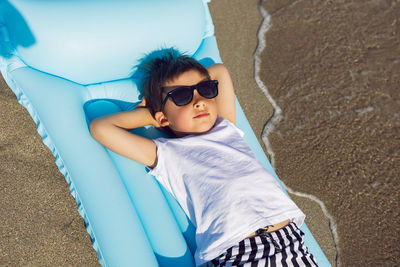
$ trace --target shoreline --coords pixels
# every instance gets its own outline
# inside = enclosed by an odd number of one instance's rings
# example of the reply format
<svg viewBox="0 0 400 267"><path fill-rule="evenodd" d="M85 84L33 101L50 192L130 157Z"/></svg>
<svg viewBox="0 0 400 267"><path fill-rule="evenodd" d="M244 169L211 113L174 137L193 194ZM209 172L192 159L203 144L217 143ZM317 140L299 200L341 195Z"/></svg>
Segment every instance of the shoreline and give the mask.
<svg viewBox="0 0 400 267"><path fill-rule="evenodd" d="M235 87L235 92L244 112L267 156L272 157L267 154L276 151L270 149L268 142L264 143L262 136L265 131L265 126L276 111L273 106L268 100L268 93L266 89L263 91L257 83L255 73L256 69L255 54L261 42L259 38L264 37L269 33L265 32L261 37L260 30L262 26L263 18L258 1L251 1L255 8L250 10L247 3L239 1L220 0L211 2L210 6L214 6L230 15L223 17L223 23L219 23L222 19L212 14L215 26L215 32L220 50L222 59L230 71ZM336 252L329 221L319 205L313 199L297 196L292 194L291 197L307 216L306 221L307 225L310 229L326 256L333 266L335 265ZM224 52L243 47L241 54L236 57L228 56L224 56ZM281 180L285 183L286 177L277 173ZM268 50L268 37L265 44ZM238 36L237 32L245 32ZM265 79L260 78L264 84ZM241 23L246 20L246 24ZM249 84L249 79L253 81Z"/></svg>
<svg viewBox="0 0 400 267"><path fill-rule="evenodd" d="M400 252L397 248L396 238L391 233L396 233L399 222L399 211L396 207L400 185L396 176L400 173L398 156L395 151L400 145L398 134L400 127L399 113L400 57L400 22L397 15L400 11L400 4L396 1L359 3L348 2L344 3L328 2L320 3L269 0L262 2L264 8L270 12L272 27L266 34L267 48L263 53L262 70L263 80L282 111L282 118L268 138L275 155L275 169L289 187L296 191L314 195L323 202L336 223L340 253L339 264L345 266L396 265Z"/></svg>

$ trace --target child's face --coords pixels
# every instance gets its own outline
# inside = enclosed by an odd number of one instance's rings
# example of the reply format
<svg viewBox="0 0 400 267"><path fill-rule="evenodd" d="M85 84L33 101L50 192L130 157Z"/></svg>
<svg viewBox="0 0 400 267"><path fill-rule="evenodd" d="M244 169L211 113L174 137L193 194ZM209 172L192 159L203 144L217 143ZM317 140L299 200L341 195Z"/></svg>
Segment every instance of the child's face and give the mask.
<svg viewBox="0 0 400 267"><path fill-rule="evenodd" d="M167 100L164 105L163 112L164 119L163 124L159 122L161 126L168 126L179 137L189 134L193 134L206 132L212 128L217 118L217 108L215 98L211 99L205 98L198 94L197 90L194 90L192 100L189 104L182 106L178 106L172 101L170 97ZM164 86L163 98L168 92L180 86L190 86L195 85L204 80L206 80L206 78L196 70L190 70L183 73L176 78L166 83Z"/></svg>

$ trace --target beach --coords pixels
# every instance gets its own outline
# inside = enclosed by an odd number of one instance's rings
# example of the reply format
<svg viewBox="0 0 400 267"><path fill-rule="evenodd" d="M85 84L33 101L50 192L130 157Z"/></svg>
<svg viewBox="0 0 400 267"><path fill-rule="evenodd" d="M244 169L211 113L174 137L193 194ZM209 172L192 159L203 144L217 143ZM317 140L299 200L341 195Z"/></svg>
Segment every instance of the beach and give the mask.
<svg viewBox="0 0 400 267"><path fill-rule="evenodd" d="M400 154L400 1L342 1L214 0L209 4L222 60L231 72L237 97L255 133L291 196L307 216L306 222L320 246L333 266L398 266L400 255L398 228L400 224L399 193ZM57 168L52 154L43 143L29 114L18 102L15 95L0 78L0 185L1 217L0 266L99 266L98 259L65 179Z"/></svg>
<svg viewBox="0 0 400 267"><path fill-rule="evenodd" d="M275 155L275 170L288 186L296 191L313 195L323 202L332 218L337 235L338 255L342 266L399 266L400 250L398 228L400 224L399 210L400 170L399 152L400 146L400 2L393 1L263 1L262 5L271 15L271 27L266 36L267 48L263 51L260 75L270 94L282 111L280 121L275 126L268 138Z"/></svg>

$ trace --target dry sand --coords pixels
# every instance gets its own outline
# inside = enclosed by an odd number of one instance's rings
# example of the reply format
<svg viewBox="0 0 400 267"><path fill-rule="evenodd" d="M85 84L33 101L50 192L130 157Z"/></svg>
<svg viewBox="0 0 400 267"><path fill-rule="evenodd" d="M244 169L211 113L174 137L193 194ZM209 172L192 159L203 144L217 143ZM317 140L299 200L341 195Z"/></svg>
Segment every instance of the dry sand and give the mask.
<svg viewBox="0 0 400 267"><path fill-rule="evenodd" d="M14 95L0 77L0 215L1 219L0 234L0 266L99 266L96 253L92 248L89 236L86 232L82 218L78 214L74 199L70 196L68 186L63 177L58 171L51 153L43 144L34 124L28 113L17 101ZM224 61L230 58L235 59L232 68L236 83L252 90L247 99L252 100L254 95L262 100L257 108L253 102L243 101L242 105L249 109L248 115L260 137L263 126L272 113L271 105L264 101L265 97L258 89L253 79L253 52L257 44L256 33L261 21L256 0L252 0L244 6L246 12L242 13L243 5L240 1L231 2L215 0L210 4L217 28L218 40L221 38L220 52ZM237 21L245 19L247 26L233 31L226 31L220 29L229 28L232 21ZM259 108L265 111L261 118L257 112ZM235 37L232 41L228 41L230 37Z"/></svg>
<svg viewBox="0 0 400 267"><path fill-rule="evenodd" d="M399 224L398 192L399 156L399 77L400 69L399 46L399 3L394 1L370 1L364 4L341 1L295 1L292 5L287 1L268 0L261 3L272 15L272 27L267 34L267 47L261 56L262 62L261 78L282 111L282 120L269 137L274 152L277 171L282 180L293 189L315 195L323 201L336 221L339 235L340 259L342 266L395 266L399 257L397 228ZM65 180L56 167L50 151L43 145L32 120L3 81L0 85L0 186L1 216L0 266L98 266L98 261ZM262 19L257 6L257 0L215 0L210 4L222 58L232 73L239 100L259 140L265 124L273 113L272 107L254 81L254 69L253 54L257 45L257 31ZM335 251L327 220L315 203L293 196L308 216L307 223L331 262L335 261Z"/></svg>
<svg viewBox="0 0 400 267"><path fill-rule="evenodd" d="M1 220L0 229L0 266L91 266L98 265L97 255L91 246L91 240L85 229L83 219L79 216L75 202L69 192L68 186L55 164L53 155L42 142L41 138L36 131L36 126L26 110L18 103L15 96L1 78L0 89L0 215Z"/></svg>

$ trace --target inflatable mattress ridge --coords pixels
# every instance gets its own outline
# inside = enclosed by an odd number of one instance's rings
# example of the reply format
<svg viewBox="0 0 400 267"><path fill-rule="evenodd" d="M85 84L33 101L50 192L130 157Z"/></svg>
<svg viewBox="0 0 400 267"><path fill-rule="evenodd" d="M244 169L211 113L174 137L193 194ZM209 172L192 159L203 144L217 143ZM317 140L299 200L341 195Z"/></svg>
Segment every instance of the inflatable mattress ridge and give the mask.
<svg viewBox="0 0 400 267"><path fill-rule="evenodd" d="M78 208L78 212L83 219L85 224L86 229L91 239L93 248L96 252L98 256L99 261L102 266L106 266L102 256L101 250L98 244L93 230L88 218L86 214L85 208L80 200L79 195L73 182L71 178L68 170L59 154L55 145L52 141L39 117L28 98L15 80L12 75L12 72L5 71L5 63L3 59L2 59L0 67L1 68L1 72L6 82L10 88L16 96L19 103L27 110L37 127L37 132L41 137L43 142L49 149L55 158L55 162L58 169L64 177L68 185L70 193L75 200Z"/></svg>

